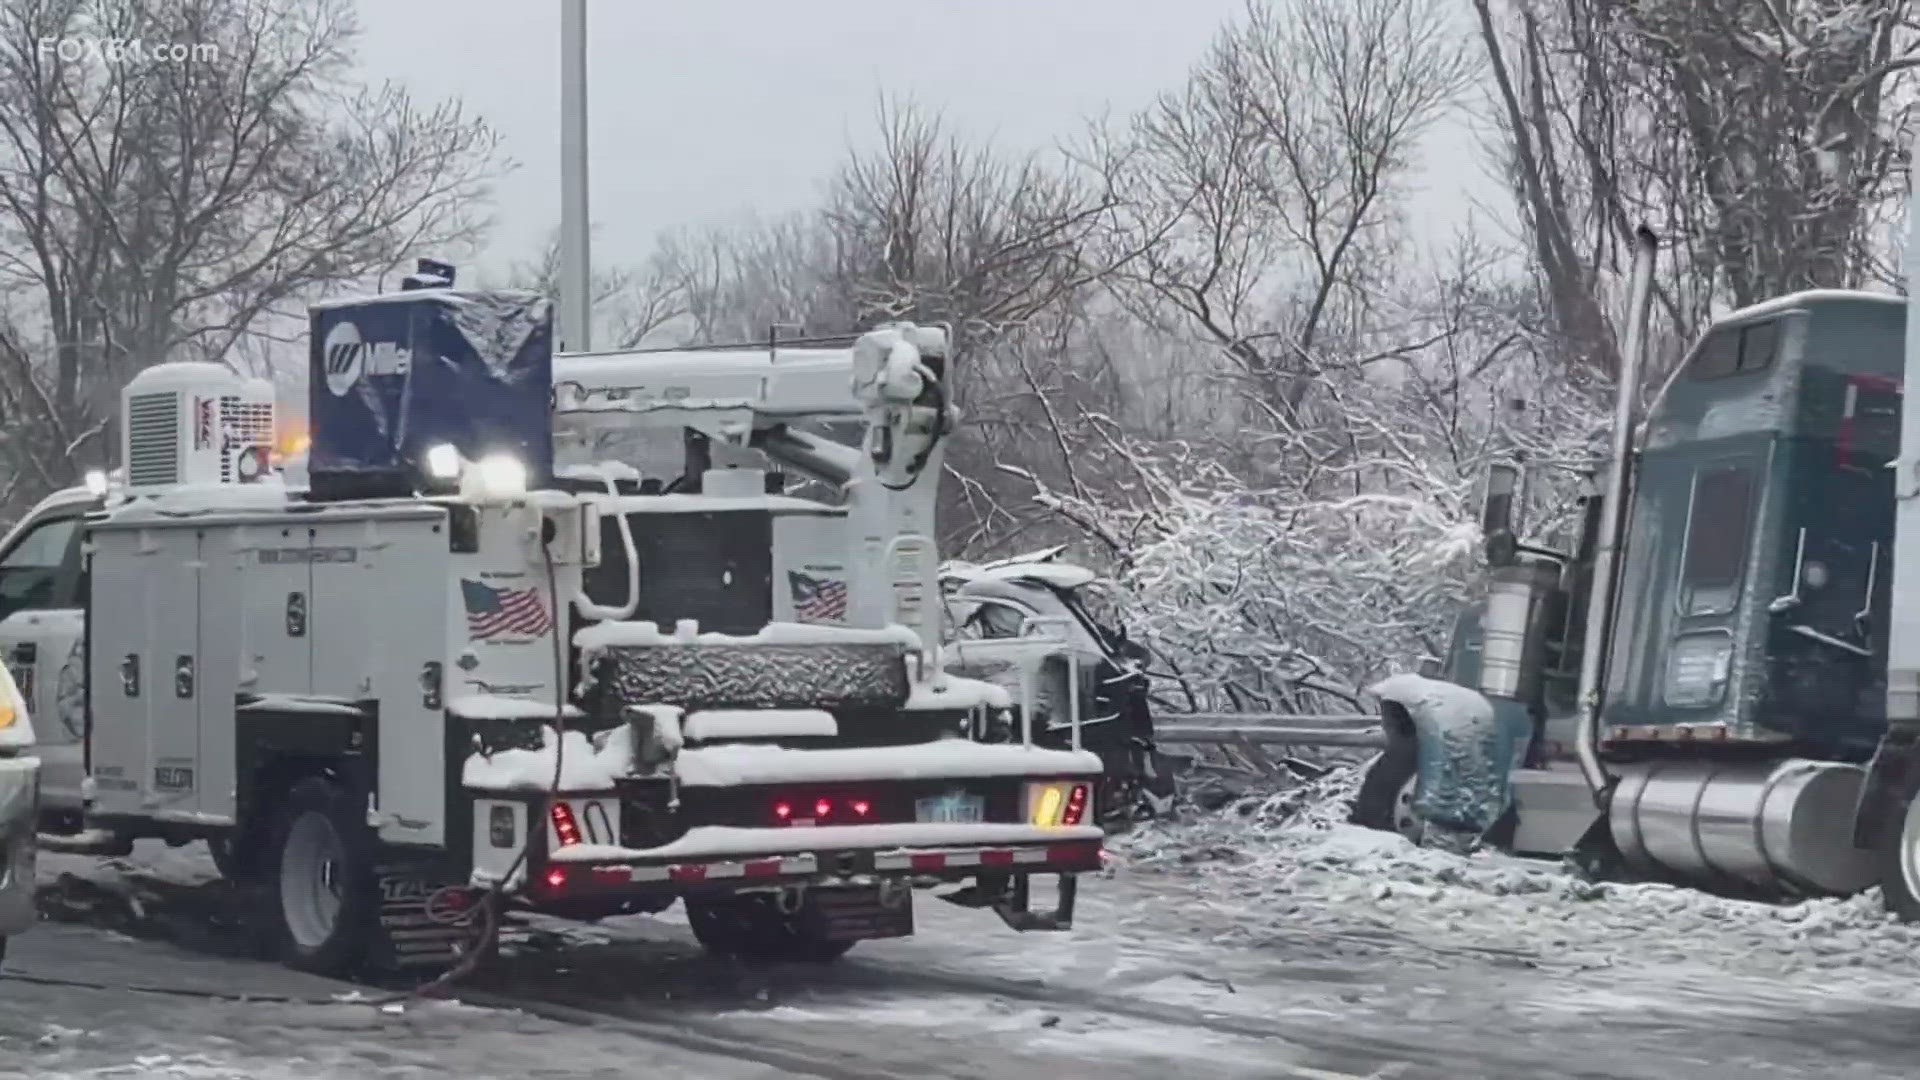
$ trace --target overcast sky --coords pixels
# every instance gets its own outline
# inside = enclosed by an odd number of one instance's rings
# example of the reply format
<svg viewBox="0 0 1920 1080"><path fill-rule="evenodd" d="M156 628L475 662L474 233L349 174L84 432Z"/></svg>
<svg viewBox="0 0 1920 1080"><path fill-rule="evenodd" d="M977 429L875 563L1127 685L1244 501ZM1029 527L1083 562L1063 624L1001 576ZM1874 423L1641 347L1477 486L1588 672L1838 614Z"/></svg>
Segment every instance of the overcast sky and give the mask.
<svg viewBox="0 0 1920 1080"><path fill-rule="evenodd" d="M945 112L957 126L1010 147L1042 147L1101 112L1126 113L1177 84L1223 22L1244 9L1240 0L589 0L591 192L596 266L638 262L659 230L681 224L720 224L809 206L849 144L870 145L880 93L902 93ZM559 220L559 0L462 0L457 5L362 1L363 61L369 77L399 79L423 95L459 98L494 125L519 168L498 189L498 229L483 261L491 269L534 255ZM1467 216L1465 195L1495 195L1464 131L1456 128L1431 138L1415 211L1425 238L1441 243Z"/></svg>

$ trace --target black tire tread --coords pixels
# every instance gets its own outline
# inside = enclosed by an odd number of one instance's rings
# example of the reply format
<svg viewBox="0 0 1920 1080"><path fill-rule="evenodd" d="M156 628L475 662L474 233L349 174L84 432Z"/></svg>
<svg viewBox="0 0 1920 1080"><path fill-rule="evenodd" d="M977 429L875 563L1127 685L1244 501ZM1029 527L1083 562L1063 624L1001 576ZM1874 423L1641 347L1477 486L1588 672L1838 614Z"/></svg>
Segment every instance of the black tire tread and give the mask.
<svg viewBox="0 0 1920 1080"><path fill-rule="evenodd" d="M1880 829L1880 840L1876 852L1884 909L1903 923L1920 922L1920 900L1908 886L1901 865L1901 849L1905 841L1905 823L1913 795L1894 803L1895 817Z"/></svg>
<svg viewBox="0 0 1920 1080"><path fill-rule="evenodd" d="M1399 793L1417 769L1418 747L1416 738L1389 724L1386 729L1386 746L1381 754L1368 769L1355 799L1349 821L1353 824L1380 831L1395 832L1394 815Z"/></svg>
<svg viewBox="0 0 1920 1080"><path fill-rule="evenodd" d="M270 840L252 868L258 898L257 923L269 955L298 970L340 979L360 974L370 965L383 937L378 926L379 896L374 874L375 842L365 823L362 804L337 783L317 776L296 781L274 810L269 831ZM329 816L345 847L345 890L337 932L321 947L310 951L298 947L285 923L281 897L281 861L290 830L298 817L312 810Z"/></svg>

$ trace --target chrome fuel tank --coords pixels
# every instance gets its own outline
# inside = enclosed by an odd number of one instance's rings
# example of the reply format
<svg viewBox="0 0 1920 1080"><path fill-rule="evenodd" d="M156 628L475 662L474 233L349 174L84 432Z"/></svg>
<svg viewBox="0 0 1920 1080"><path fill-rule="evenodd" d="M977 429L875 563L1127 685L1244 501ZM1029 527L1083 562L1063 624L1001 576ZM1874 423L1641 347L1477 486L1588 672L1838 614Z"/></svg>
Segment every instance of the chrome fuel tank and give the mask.
<svg viewBox="0 0 1920 1080"><path fill-rule="evenodd" d="M1620 767L1620 779L1609 807L1609 827L1616 845L1631 865L1643 873L1664 872L1692 883L1801 894L1845 895L1861 891L1877 881L1871 853L1852 845L1853 817L1865 771L1856 765L1800 759L1769 762L1678 762Z"/></svg>

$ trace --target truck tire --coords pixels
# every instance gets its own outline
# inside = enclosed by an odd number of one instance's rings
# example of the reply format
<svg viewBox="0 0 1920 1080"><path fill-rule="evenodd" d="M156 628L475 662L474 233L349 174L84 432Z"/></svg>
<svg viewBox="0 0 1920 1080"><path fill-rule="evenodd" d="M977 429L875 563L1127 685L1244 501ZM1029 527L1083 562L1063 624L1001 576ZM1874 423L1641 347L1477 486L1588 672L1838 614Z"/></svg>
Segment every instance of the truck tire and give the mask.
<svg viewBox="0 0 1920 1080"><path fill-rule="evenodd" d="M685 899L690 925L697 941L711 956L759 962L831 962L846 954L854 942L827 940L810 909L811 900L803 900L800 910L789 915L778 910L776 896L765 894L722 894Z"/></svg>
<svg viewBox="0 0 1920 1080"><path fill-rule="evenodd" d="M1386 745L1383 751L1368 767L1349 817L1350 823L1379 831L1396 832L1418 845L1423 837L1426 828L1413 811L1412 804L1417 778L1418 747L1416 738L1409 732L1397 731L1397 725L1390 722L1386 726Z"/></svg>
<svg viewBox="0 0 1920 1080"><path fill-rule="evenodd" d="M1880 882L1884 909L1902 922L1920 922L1920 797L1910 796L1902 803L1897 803L1900 817L1880 830L1879 859Z"/></svg>
<svg viewBox="0 0 1920 1080"><path fill-rule="evenodd" d="M299 780L275 809L269 833L270 841L258 868L259 926L271 954L293 968L329 977L342 977L363 971L380 940L380 896L375 875L375 841L365 823L364 800L353 799L341 785L318 777Z"/></svg>

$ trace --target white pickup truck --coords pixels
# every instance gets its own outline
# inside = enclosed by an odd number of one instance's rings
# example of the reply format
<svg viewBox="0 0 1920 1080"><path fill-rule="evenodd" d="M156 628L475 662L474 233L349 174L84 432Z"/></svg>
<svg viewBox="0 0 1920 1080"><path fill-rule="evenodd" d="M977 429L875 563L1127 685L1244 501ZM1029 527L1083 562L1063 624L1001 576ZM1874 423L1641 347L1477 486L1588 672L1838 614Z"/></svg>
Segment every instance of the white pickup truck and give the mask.
<svg viewBox="0 0 1920 1080"><path fill-rule="evenodd" d="M30 928L36 920L34 901L37 805L40 762L36 756L34 731L25 701L9 675L0 670L0 960L4 960L7 938Z"/></svg>
<svg viewBox="0 0 1920 1080"><path fill-rule="evenodd" d="M39 816L45 831L66 833L78 827L83 806L85 703L83 639L84 628L85 566L81 551L82 519L100 505L100 496L80 486L58 492L41 501L0 542L0 659L28 714L38 719ZM0 760L0 822L8 808L6 762ZM0 729L0 759L7 753L6 732Z"/></svg>

